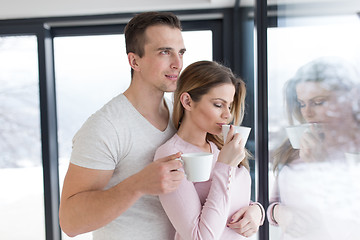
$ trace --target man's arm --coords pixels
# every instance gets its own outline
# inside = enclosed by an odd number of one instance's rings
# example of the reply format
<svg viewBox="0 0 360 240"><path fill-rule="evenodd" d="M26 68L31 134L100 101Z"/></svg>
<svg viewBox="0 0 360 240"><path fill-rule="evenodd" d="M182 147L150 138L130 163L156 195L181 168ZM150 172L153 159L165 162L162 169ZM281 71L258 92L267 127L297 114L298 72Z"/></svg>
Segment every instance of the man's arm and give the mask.
<svg viewBox="0 0 360 240"><path fill-rule="evenodd" d="M61 229L68 235L72 237L82 233L93 231L111 222L133 205L140 197L146 194L156 195L161 194L168 193L176 189L185 175L180 171L173 171L181 167L181 162L174 159L180 157L180 154L175 154L161 159L150 164L142 170L126 179L115 186L107 190L103 190L109 181L113 173L113 170L97 170L84 168L70 163L64 182L61 199L59 212Z"/></svg>

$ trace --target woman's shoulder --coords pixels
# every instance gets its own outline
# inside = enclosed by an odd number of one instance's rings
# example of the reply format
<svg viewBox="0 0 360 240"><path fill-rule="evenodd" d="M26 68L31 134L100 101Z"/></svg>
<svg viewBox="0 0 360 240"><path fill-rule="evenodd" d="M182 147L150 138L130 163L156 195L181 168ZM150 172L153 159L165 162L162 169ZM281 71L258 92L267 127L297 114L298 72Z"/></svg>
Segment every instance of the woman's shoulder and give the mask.
<svg viewBox="0 0 360 240"><path fill-rule="evenodd" d="M178 138L177 134L175 134L163 144L156 149L154 160L167 156L174 154L180 151L178 144Z"/></svg>

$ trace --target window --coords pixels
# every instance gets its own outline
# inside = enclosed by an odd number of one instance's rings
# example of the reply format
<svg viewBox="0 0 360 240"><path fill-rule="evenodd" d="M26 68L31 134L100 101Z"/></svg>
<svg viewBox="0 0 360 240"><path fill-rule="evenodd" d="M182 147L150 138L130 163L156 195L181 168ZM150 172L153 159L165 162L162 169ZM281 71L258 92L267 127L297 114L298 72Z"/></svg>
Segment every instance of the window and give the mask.
<svg viewBox="0 0 360 240"><path fill-rule="evenodd" d="M270 239L276 240L288 237L305 236L312 239L323 239L332 237L344 239L349 239L350 235L359 237L355 226L351 219L355 219L360 210L358 190L360 186L358 178L360 171L359 158L360 154L359 129L359 94L356 90L360 83L360 78L352 77L352 70L337 70L337 66L345 62L353 67L355 72L360 70L360 21L356 15L351 16L309 17L279 19L277 28L268 28L268 76L269 148L270 154L269 175L270 203L279 200L284 207L277 217L288 224L286 229L270 225ZM284 103L285 95L285 83L292 78L295 82L295 75L300 83L296 83L295 97L288 92L288 96L293 96L296 101L294 106L299 106L301 117L293 115L294 125L306 122L318 122L307 131L304 144L301 148L302 154L300 159L296 149L291 151L297 156L285 158L276 158L277 149L288 137L284 127L293 124L288 121ZM301 75L298 71L301 67L316 59L322 64L312 65L307 65L308 69L302 68ZM339 227L332 224L334 219L341 224L341 232L346 232L346 236L339 233ZM351 162L346 156L349 151L358 157ZM337 119L337 124L330 129L331 119ZM272 169L279 161L278 170L275 175ZM315 80L325 84L316 83L316 88L311 88L309 84L313 84ZM329 68L325 65L336 60L336 64ZM328 142L329 138L338 144L332 145ZM345 76L338 81L338 76ZM286 89L291 89L289 83ZM310 75L314 73L318 76ZM335 106L340 103L340 107Z"/></svg>
<svg viewBox="0 0 360 240"><path fill-rule="evenodd" d="M0 210L1 214L0 223L1 239L34 239L38 240L45 239L43 172L41 156L40 125L39 92L37 49L37 40L35 36L14 36L10 37L0 37L0 153Z"/></svg>

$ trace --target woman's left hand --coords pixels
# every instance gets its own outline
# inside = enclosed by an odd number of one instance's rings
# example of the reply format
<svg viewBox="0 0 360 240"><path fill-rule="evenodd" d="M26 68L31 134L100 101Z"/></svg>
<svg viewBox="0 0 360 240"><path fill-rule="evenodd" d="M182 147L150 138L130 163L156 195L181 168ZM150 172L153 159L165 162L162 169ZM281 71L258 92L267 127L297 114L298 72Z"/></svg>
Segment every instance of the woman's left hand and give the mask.
<svg viewBox="0 0 360 240"><path fill-rule="evenodd" d="M262 213L260 207L255 204L240 209L231 217L231 221L227 224L227 226L241 235L246 237L250 237L251 236L258 231L260 224L261 219L262 217Z"/></svg>

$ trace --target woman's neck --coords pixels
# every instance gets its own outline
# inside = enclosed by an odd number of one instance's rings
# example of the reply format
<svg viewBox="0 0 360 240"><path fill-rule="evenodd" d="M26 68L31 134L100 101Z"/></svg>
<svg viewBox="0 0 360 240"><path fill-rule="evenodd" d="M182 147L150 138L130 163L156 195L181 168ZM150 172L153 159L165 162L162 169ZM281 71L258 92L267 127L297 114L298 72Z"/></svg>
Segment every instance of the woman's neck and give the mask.
<svg viewBox="0 0 360 240"><path fill-rule="evenodd" d="M180 126L177 133L180 138L189 143L198 147L204 151L205 152L211 152L211 150L210 145L206 139L207 132L204 131L198 128L195 124L190 124L186 122L188 121L183 121L180 125Z"/></svg>

